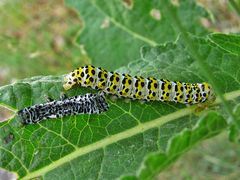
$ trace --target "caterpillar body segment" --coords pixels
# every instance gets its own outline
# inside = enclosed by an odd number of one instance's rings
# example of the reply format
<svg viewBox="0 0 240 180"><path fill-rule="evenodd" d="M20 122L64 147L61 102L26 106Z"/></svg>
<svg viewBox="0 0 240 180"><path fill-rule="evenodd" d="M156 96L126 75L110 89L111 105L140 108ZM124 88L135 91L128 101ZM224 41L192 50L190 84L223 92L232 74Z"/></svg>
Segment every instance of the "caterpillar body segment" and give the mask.
<svg viewBox="0 0 240 180"><path fill-rule="evenodd" d="M190 104L194 104L207 102L211 102L215 100L215 96L211 87L207 82L199 83L188 83L176 81L171 81L164 79L157 79L153 77L145 78L141 76L132 76L128 74L122 74L115 72L109 72L101 68L96 67L89 65L82 67L78 68L67 75L64 79L64 84L63 86L65 90L71 89L73 85L79 85L85 87L90 87L102 91L107 94L111 94L132 99L147 100L172 101L177 103Z"/></svg>
<svg viewBox="0 0 240 180"><path fill-rule="evenodd" d="M28 107L25 108L21 110L17 113L20 118L22 119L22 123L25 124L31 124L40 122L41 120L55 118L60 118L65 116L81 114L96 114L104 112L108 110L108 105L105 99L104 93L95 94L91 94L89 93L84 95L67 98L66 96L62 97L61 100L55 100L49 99L48 102L42 104L38 104Z"/></svg>

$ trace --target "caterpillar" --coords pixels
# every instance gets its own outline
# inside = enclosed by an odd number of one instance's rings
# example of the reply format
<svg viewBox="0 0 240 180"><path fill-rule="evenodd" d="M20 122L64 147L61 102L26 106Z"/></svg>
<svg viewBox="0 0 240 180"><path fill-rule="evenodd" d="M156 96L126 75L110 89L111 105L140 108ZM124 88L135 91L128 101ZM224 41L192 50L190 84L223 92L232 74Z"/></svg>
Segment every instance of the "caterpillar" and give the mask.
<svg viewBox="0 0 240 180"><path fill-rule="evenodd" d="M200 83L188 83L176 81L170 81L166 79L157 79L153 77L144 78L141 76L132 76L128 74L122 74L115 72L109 72L104 69L92 66L93 65L88 65L76 69L71 72L64 77L64 83L63 87L66 91L71 88L76 84L84 87L90 87L97 90L103 91L104 93L111 94L115 95L119 97L125 97L133 99L141 99L149 101L152 100L167 101L171 101L179 103L188 104L194 104L206 102L213 102L215 99L215 95L210 85L206 82Z"/></svg>
<svg viewBox="0 0 240 180"><path fill-rule="evenodd" d="M22 119L22 123L25 124L31 124L40 122L41 120L53 118L59 118L70 115L85 114L96 114L104 112L108 110L108 105L105 99L104 93L92 94L89 93L84 95L67 98L66 95L60 98L62 99L58 100L48 100L51 102L47 102L43 104L39 104L24 108L17 113L18 115Z"/></svg>

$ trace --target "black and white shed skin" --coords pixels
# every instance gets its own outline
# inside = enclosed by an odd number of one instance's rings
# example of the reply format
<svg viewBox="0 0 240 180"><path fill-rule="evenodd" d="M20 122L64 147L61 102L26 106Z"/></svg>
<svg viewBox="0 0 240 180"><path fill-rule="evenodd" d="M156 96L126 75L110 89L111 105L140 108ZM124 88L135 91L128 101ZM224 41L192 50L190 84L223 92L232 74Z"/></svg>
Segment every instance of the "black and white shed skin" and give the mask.
<svg viewBox="0 0 240 180"><path fill-rule="evenodd" d="M87 94L79 96L70 97L68 98L65 96L60 99L62 100L52 100L49 102L41 104L37 104L29 107L27 107L19 111L18 112L18 116L22 119L22 123L25 124L32 124L40 122L42 120L56 118L60 118L65 116L83 114L98 114L104 112L108 110L108 105L105 98L104 93L100 93L96 94L87 93Z"/></svg>

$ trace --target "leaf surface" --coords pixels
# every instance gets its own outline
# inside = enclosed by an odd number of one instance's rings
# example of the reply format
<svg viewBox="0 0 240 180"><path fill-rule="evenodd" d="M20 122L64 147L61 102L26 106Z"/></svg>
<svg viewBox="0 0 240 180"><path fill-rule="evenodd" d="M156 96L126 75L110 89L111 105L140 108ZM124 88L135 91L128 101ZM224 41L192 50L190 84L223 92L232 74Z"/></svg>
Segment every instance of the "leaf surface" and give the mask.
<svg viewBox="0 0 240 180"><path fill-rule="evenodd" d="M164 0L160 1L156 0L152 1L135 1L131 0L127 1L111 0L113 1L103 0L99 1L95 0L83 0L79 1L71 0L65 0L66 4L77 9L85 23L83 29L77 40L78 43L84 46L86 51L91 59L94 65L103 67L112 70L124 66L134 59L139 58L138 54L138 50L141 46L146 45L156 46L155 45L171 41L175 41L179 34L174 31L173 25L166 14L162 12L162 4L169 3ZM194 0L182 0L176 5L174 11L179 16L187 31L197 35L202 35L207 34L207 30L201 26L201 18L208 18L208 14L206 10L195 4ZM131 7L126 6L126 2L133 3Z"/></svg>
<svg viewBox="0 0 240 180"><path fill-rule="evenodd" d="M166 167L174 161L196 143L203 140L211 137L216 135L226 128L227 124L223 117L213 112L211 112L206 116L202 117L199 122L192 130L186 129L176 136L172 138L166 151L166 152L153 153L148 156L145 161L145 162L141 168L138 177L140 179L151 179Z"/></svg>
<svg viewBox="0 0 240 180"><path fill-rule="evenodd" d="M218 33L214 33L210 35L209 34L210 39L220 47L229 52L235 54L239 56L240 54L240 36L238 35L230 34L230 35Z"/></svg>
<svg viewBox="0 0 240 180"><path fill-rule="evenodd" d="M195 106L189 107L180 104L159 102L142 103L138 101L132 101L128 103L123 99L113 101L109 98L110 109L105 113L98 115L83 115L66 117L62 119L48 120L34 125L22 126L17 116L0 124L0 167L17 173L21 178L26 179L41 176L45 179L64 179L68 178L87 179L110 179L122 177L152 177L158 172L174 162L181 154L185 152L198 142L217 134L227 127L224 118L228 118L223 109L218 98L213 107L200 113L195 113ZM179 80L187 82L201 82L206 80L193 59L188 53L180 37L177 42L155 47L146 46L141 49L141 60L133 61L126 67L118 69L119 72L127 72L134 75L151 76L173 80ZM199 43L198 49L211 69L215 80L220 84L225 96L231 103L232 110L240 103L240 95L239 56L227 53L207 39L192 37L194 41ZM44 102L46 95L58 100L62 90L62 77L46 76L48 77L34 77L0 88L0 102L2 106L10 108L16 111L30 105ZM74 88L66 93L70 96L86 93L93 90L85 88ZM9 142L3 140L11 134L11 138ZM171 143L167 143L173 137ZM147 156L152 153L156 155ZM161 163L157 166L159 159ZM217 106L217 111L213 108Z"/></svg>

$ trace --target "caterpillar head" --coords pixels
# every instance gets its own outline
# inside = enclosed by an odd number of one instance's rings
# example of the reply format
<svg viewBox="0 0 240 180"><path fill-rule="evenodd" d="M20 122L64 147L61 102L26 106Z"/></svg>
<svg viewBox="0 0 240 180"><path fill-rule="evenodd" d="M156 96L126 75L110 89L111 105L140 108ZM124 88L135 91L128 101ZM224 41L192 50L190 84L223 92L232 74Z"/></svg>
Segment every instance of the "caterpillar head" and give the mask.
<svg viewBox="0 0 240 180"><path fill-rule="evenodd" d="M73 76L73 72L72 72L68 74L64 77L64 83L63 88L66 90L68 90L72 88L72 86L76 84L77 83L73 80L75 79Z"/></svg>
<svg viewBox="0 0 240 180"><path fill-rule="evenodd" d="M77 84L84 87L90 87L94 88L95 86L95 79L96 71L95 67L90 65L86 65L86 66L78 68L70 73L64 77L64 84L63 86L65 90L69 90L73 86L76 84Z"/></svg>
<svg viewBox="0 0 240 180"><path fill-rule="evenodd" d="M29 112L29 108L25 108L17 112L17 114L20 118L21 119L23 124L31 124L32 122L32 115L30 111Z"/></svg>

